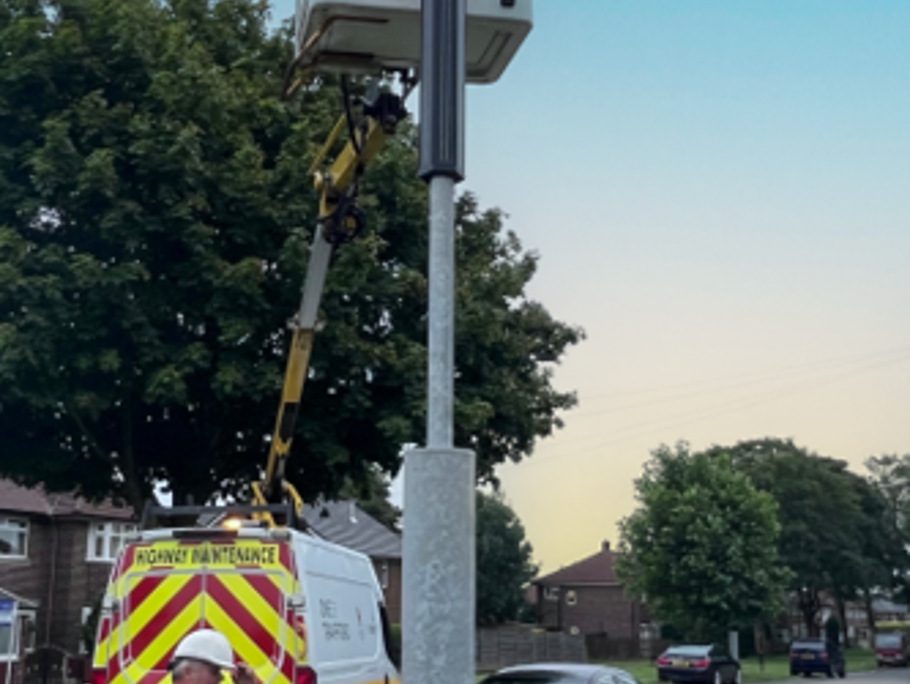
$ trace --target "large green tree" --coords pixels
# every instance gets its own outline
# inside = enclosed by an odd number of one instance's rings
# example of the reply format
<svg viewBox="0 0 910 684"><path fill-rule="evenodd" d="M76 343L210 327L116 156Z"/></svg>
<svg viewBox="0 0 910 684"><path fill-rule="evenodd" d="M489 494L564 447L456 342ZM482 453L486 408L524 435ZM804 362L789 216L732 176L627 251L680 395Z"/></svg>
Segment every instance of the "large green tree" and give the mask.
<svg viewBox="0 0 910 684"><path fill-rule="evenodd" d="M885 501L891 518L889 526L903 531L907 528L908 510L910 506L910 454L884 454L867 458L865 464L871 482L881 494Z"/></svg>
<svg viewBox="0 0 910 684"><path fill-rule="evenodd" d="M768 438L741 442L731 447L716 447L707 453L731 455L736 469L748 476L756 488L771 495L776 500L780 526L779 551L782 562L792 571L790 589L797 598L809 633L818 633L818 616L824 591L842 600L854 597L862 588L868 567L864 558L863 530L869 521L864 512L862 498L866 493L848 470L845 462L812 453L788 440Z"/></svg>
<svg viewBox="0 0 910 684"><path fill-rule="evenodd" d="M694 639L719 639L730 628L744 628L771 614L779 607L788 574L778 559L777 542L780 531L775 500L766 493L758 491L744 474L734 470L730 456L690 452L687 444L681 441L674 450L664 445L654 451L635 487L640 506L621 523L620 555L616 570L630 595L644 596L657 617Z"/></svg>
<svg viewBox="0 0 910 684"><path fill-rule="evenodd" d="M51 489L77 489L89 497L111 495L139 506L158 482L169 482L178 500L191 493L198 502L218 493L245 496L248 480L259 476L278 403L289 336L286 323L296 310L317 206L306 170L340 109L331 78L287 104L277 97L291 51L288 31L267 32L266 3L249 0L0 0L0 435L0 473L26 483L44 482ZM426 187L416 176L415 132L406 125L368 172L360 194L370 231L336 255L322 308L328 326L318 337L287 475L306 496L335 493L345 481L370 479L374 468L395 472L402 443L423 442L425 406L426 266ZM582 335L524 296L537 262L504 227L500 212L482 209L466 194L457 207L457 441L478 451L480 479L492 479L495 464L528 456L536 440L560 426L557 411L573 406L574 396L551 387L550 368Z"/></svg>
<svg viewBox="0 0 910 684"><path fill-rule="evenodd" d="M476 497L476 606L478 624L495 624L518 619L526 603L524 595L525 586L536 574L538 569L532 560L533 548L525 536L525 529L500 492L489 494L478 491Z"/></svg>
<svg viewBox="0 0 910 684"><path fill-rule="evenodd" d="M845 564L833 576L836 582L834 592L838 600L841 625L847 625L845 601L859 600L865 603L868 622L871 627L875 627L875 614L872 607L873 599L878 592L886 592L893 597L902 597L906 587L906 574L910 564L904 534L895 523L887 498L872 479L848 471L846 475L855 490L861 515L856 522L857 551L851 563ZM845 631L845 640L850 637Z"/></svg>
<svg viewBox="0 0 910 684"><path fill-rule="evenodd" d="M908 515L910 511L910 454L885 454L868 458L865 463L868 473L867 480L878 495L867 495L867 507L873 520L877 517L878 523L874 540L882 552L874 557L885 557L882 568L887 575L873 585L890 591L897 600L907 600L910 596L910 556L907 549L910 542L910 530L907 525Z"/></svg>

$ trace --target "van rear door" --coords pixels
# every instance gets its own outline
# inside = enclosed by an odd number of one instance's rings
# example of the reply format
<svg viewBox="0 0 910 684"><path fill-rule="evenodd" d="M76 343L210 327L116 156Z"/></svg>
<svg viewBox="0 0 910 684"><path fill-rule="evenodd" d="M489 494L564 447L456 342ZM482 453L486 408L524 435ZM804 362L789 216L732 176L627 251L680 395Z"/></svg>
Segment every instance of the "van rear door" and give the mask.
<svg viewBox="0 0 910 684"><path fill-rule="evenodd" d="M151 543L131 545L123 554L108 591L112 595L114 609L110 628L98 647L107 651L107 682L122 684L156 684L168 675L167 666L176 644L185 635L203 625L203 576L188 561L191 548L175 540L163 540Z"/></svg>
<svg viewBox="0 0 910 684"><path fill-rule="evenodd" d="M305 651L294 628L295 619L290 599L299 593L288 544L253 539L208 543L206 550L203 612L206 624L226 635L240 660L252 666L261 684L294 684L294 666L305 657Z"/></svg>
<svg viewBox="0 0 910 684"><path fill-rule="evenodd" d="M288 598L298 592L288 544L270 539L247 539L228 536L222 539L166 539L136 543L127 548L109 587L115 609L109 629L101 631L98 647L99 653L107 653L107 684L158 684L169 677L167 667L180 640L196 628L209 627L223 632L231 643L237 658L251 665L262 684L293 684L295 656L305 652L304 644L295 632Z"/></svg>

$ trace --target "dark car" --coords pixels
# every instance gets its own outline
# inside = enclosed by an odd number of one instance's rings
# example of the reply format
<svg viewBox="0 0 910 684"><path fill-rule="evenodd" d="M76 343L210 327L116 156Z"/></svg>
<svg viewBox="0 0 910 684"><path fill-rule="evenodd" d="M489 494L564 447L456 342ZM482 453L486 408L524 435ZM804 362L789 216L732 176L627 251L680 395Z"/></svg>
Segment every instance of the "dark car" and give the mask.
<svg viewBox="0 0 910 684"><path fill-rule="evenodd" d="M831 678L836 675L842 678L846 677L846 664L842 649L835 642L820 638L808 638L796 640L792 643L790 649L790 675L802 674L807 677L815 673L824 674Z"/></svg>
<svg viewBox="0 0 910 684"><path fill-rule="evenodd" d="M502 669L482 680L479 684L641 684L633 675L622 669L605 666L572 663L546 662L513 666Z"/></svg>
<svg viewBox="0 0 910 684"><path fill-rule="evenodd" d="M660 655L657 661L658 679L662 681L709 684L741 684L741 667L739 662L728 654L726 649L718 645L677 645L669 648Z"/></svg>
<svg viewBox="0 0 910 684"><path fill-rule="evenodd" d="M877 663L880 668L886 665L900 665L906 667L910 662L910 638L905 634L901 632L893 633L880 633L876 635L874 645Z"/></svg>

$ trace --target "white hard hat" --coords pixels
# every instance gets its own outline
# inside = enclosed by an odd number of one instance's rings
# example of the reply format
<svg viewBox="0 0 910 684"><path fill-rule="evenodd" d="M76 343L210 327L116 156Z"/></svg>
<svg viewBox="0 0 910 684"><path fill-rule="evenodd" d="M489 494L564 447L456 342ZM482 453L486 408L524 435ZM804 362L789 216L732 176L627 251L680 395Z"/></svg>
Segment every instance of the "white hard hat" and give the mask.
<svg viewBox="0 0 910 684"><path fill-rule="evenodd" d="M184 658L192 659L211 664L224 669L233 669L235 666L233 658L233 651L226 637L220 632L210 629L200 629L189 634L181 640L174 653L172 663Z"/></svg>

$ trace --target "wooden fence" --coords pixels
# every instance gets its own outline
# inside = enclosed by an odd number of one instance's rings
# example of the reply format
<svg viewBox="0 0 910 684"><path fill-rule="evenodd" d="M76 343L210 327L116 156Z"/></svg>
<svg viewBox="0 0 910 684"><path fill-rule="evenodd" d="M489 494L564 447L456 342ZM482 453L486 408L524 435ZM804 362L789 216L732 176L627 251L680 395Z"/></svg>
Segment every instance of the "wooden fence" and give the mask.
<svg viewBox="0 0 910 684"><path fill-rule="evenodd" d="M611 638L606 634L590 634L585 637L585 641L588 657L592 661L603 662L629 660L653 660L665 649L673 643L669 640L661 639Z"/></svg>
<svg viewBox="0 0 910 684"><path fill-rule="evenodd" d="M478 671L488 672L512 665L546 661L587 662L587 654L583 637L570 635L559 632L550 632L524 625L508 625L494 628L477 628L476 633L476 659Z"/></svg>

